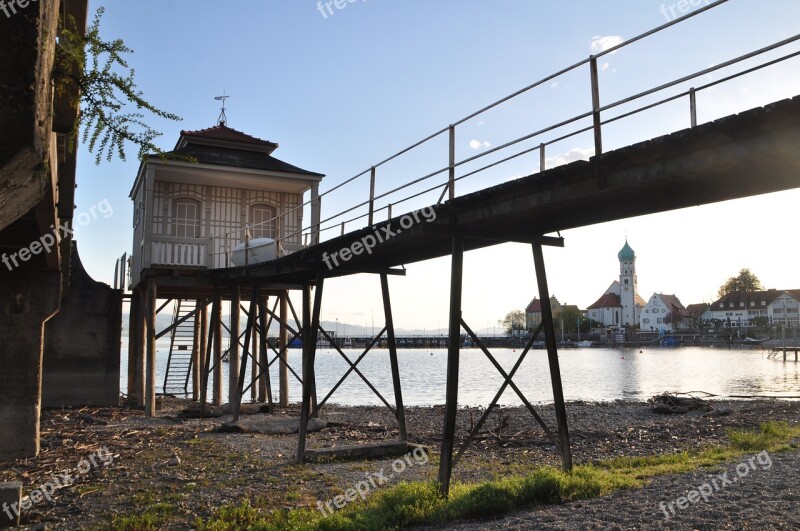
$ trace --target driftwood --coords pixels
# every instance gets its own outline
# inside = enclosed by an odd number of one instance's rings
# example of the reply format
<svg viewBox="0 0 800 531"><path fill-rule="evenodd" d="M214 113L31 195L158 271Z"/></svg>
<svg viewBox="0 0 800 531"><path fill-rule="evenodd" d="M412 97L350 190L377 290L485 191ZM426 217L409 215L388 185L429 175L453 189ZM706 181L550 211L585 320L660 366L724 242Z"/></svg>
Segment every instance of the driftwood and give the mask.
<svg viewBox="0 0 800 531"><path fill-rule="evenodd" d="M652 412L666 414L682 414L691 411L700 411L709 412L714 410L713 405L708 401L699 398L691 397L681 397L669 394L656 395L650 400Z"/></svg>

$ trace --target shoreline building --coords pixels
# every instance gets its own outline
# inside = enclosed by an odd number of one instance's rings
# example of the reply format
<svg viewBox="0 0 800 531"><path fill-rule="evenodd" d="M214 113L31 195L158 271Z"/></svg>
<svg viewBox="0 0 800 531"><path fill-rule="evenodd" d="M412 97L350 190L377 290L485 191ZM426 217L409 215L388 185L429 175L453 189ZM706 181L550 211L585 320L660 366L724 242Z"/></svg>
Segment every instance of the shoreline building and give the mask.
<svg viewBox="0 0 800 531"><path fill-rule="evenodd" d="M526 308L525 313L525 324L526 330L531 331L537 328L542 319L541 306L541 300L535 297ZM561 310L561 305L554 295L550 297L550 301L553 317L556 318Z"/></svg>
<svg viewBox="0 0 800 531"><path fill-rule="evenodd" d="M677 296L664 294L654 293L650 298L641 314L640 329L644 331L649 330L661 333L686 327L691 315L680 301Z"/></svg>
<svg viewBox="0 0 800 531"><path fill-rule="evenodd" d="M640 314L646 303L638 293L638 278L635 265L636 255L626 240L625 244L618 254L618 259L620 263L620 273L619 280L615 280L600 298L587 308L587 317L605 327L620 328L626 326L633 326L639 323Z"/></svg>
<svg viewBox="0 0 800 531"><path fill-rule="evenodd" d="M771 326L784 326L788 328L795 328L800 326L800 290L796 289L784 290L771 289L762 291L744 292L732 292L712 303L709 312L709 319L722 321L725 327L740 327L757 326L760 320L762 325L767 324Z"/></svg>

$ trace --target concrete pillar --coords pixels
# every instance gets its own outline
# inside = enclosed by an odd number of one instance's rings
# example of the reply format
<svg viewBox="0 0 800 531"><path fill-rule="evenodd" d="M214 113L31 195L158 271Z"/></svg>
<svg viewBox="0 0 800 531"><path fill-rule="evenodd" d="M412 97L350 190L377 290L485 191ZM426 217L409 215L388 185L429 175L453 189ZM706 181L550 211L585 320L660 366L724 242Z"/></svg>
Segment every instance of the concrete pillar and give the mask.
<svg viewBox="0 0 800 531"><path fill-rule="evenodd" d="M147 278L146 315L145 320L147 324L146 355L147 359L145 378L146 382L145 389L145 412L147 416L152 417L156 415L156 327L157 299L157 289L155 279Z"/></svg>
<svg viewBox="0 0 800 531"><path fill-rule="evenodd" d="M140 393L137 384L136 376L137 372L137 358L141 356L140 346L142 342L142 337L140 321L140 290L134 289L131 295L131 299L129 319L128 366L127 392L128 398L128 405L133 407L138 405L139 397Z"/></svg>
<svg viewBox="0 0 800 531"><path fill-rule="evenodd" d="M49 272L20 272L3 275L0 280L0 368L0 442L0 461L35 456L39 454L42 365L44 341L44 323L58 312L60 297L60 275L58 271Z"/></svg>
<svg viewBox="0 0 800 531"><path fill-rule="evenodd" d="M10 483L0 483L0 528L15 527L19 526L20 520L22 492L23 484L20 482L12 482Z"/></svg>

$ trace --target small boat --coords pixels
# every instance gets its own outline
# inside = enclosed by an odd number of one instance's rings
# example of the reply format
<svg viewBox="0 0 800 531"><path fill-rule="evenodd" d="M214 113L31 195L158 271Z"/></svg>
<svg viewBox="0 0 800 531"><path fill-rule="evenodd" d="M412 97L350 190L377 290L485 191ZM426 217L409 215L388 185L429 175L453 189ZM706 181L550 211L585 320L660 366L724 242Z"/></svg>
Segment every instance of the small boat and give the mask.
<svg viewBox="0 0 800 531"><path fill-rule="evenodd" d="M593 345L592 341L586 340L584 340L577 343L577 347L581 348L585 348L592 347Z"/></svg>
<svg viewBox="0 0 800 531"><path fill-rule="evenodd" d="M276 241L270 238L256 238L240 244L233 248L231 255L231 261L234 266L241 267L248 265L274 260L278 257Z"/></svg>

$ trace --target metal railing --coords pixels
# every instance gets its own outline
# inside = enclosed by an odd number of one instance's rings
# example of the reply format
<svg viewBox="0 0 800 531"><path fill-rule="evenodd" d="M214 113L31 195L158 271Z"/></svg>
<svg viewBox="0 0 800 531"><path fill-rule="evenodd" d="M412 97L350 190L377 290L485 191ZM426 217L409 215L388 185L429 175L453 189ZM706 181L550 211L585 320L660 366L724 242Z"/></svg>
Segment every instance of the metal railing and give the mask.
<svg viewBox="0 0 800 531"><path fill-rule="evenodd" d="M369 177L369 196L347 208L291 233L278 236L278 245L291 238L305 237L306 241L315 234L339 229L344 235L348 225L366 218L367 225L359 224L355 230L374 225L376 214L385 210L391 220L393 207L429 193L440 191L437 204L441 203L447 194L449 201L456 197L455 184L459 181L533 152L539 151L539 171L545 171L547 147L582 134L592 132L594 139L594 156L603 154L603 126L683 98L688 98L690 126L697 127L697 93L799 56L800 51L792 51L779 57L742 70L722 78L669 95L659 100L603 120L604 113L721 70L785 47L800 40L799 34L759 49L651 88L605 105L601 104L598 59L724 4L730 0L719 0L562 69L504 97L433 133L334 186L317 197L286 211L262 223L274 223L284 216L307 207L338 190L364 178ZM592 105L590 110L519 137L461 160L456 160L456 133L459 126L497 107L569 73L589 65ZM382 193L376 194L378 169L446 134L448 138L448 164ZM559 135L457 176L458 169L494 154L498 154L522 143L589 119L591 124ZM409 195L399 197L395 194L446 173L446 180ZM227 238L239 234L246 243L246 230L261 224L255 224L211 238ZM384 206L376 206L379 201L386 202Z"/></svg>

